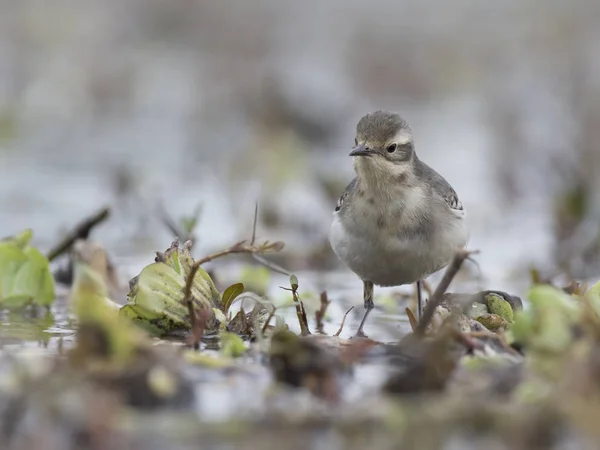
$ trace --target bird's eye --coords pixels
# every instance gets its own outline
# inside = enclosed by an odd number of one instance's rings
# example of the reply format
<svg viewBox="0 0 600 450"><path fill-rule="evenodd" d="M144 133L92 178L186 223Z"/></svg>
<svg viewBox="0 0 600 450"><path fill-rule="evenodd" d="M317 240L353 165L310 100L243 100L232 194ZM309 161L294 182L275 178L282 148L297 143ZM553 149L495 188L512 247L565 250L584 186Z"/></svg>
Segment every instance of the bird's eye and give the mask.
<svg viewBox="0 0 600 450"><path fill-rule="evenodd" d="M388 153L392 153L396 151L397 147L397 144L390 144L386 149Z"/></svg>

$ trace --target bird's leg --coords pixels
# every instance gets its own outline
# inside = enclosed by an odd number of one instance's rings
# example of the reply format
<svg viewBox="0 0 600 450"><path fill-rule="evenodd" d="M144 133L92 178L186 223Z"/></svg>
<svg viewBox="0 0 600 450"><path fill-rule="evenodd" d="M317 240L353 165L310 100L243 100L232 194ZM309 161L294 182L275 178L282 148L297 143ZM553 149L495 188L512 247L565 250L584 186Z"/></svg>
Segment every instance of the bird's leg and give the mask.
<svg viewBox="0 0 600 450"><path fill-rule="evenodd" d="M355 337L362 337L366 338L367 336L364 334L363 329L364 325L369 314L374 307L373 296L373 283L368 281L363 281L364 285L364 303L365 313L362 319L358 329Z"/></svg>
<svg viewBox="0 0 600 450"><path fill-rule="evenodd" d="M423 281L419 280L416 282L417 286L417 320L420 320L422 312L423 307L422 290L422 282Z"/></svg>

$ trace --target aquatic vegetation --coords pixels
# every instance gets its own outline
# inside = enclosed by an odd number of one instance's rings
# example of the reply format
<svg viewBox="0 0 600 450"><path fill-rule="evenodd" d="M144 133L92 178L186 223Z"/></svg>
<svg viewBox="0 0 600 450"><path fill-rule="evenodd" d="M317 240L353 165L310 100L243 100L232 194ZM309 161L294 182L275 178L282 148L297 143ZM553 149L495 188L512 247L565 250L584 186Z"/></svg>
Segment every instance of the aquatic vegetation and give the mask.
<svg viewBox="0 0 600 450"><path fill-rule="evenodd" d="M186 283L192 269L194 262L189 250L189 246L184 245L180 250L178 239L163 253L158 253L155 262L145 267L138 276L131 280L127 304L121 308L120 314L155 335L160 336L179 331L191 329L191 321L185 293ZM216 332L220 327L224 327L224 316L220 312L221 298L210 277L203 269L198 267L190 289L191 300L196 309L209 311L210 321L207 325L207 332Z"/></svg>
<svg viewBox="0 0 600 450"><path fill-rule="evenodd" d="M517 448L529 448L531 440L544 439L548 448L562 441L548 429L568 430L570 438L596 436L595 428L587 424L600 415L600 282L591 287L575 283L564 289L545 283L535 283L526 295L527 309L519 297L500 291L487 290L474 293L445 292L470 252L459 252L431 296L420 320L409 309L410 296L402 297L412 330L389 344L367 339L341 339L348 309L336 334L327 335L325 321L331 321L329 294L302 291L299 276L289 275L285 304L257 294L249 285L265 292L270 279L263 270L241 270L240 279L220 292L202 263L234 253L258 254L281 250L281 243L255 244L253 239L197 260L192 257L189 241L180 246L178 239L130 281L126 305L118 305L116 275L102 246L77 238L69 244L71 275L67 308L74 316L75 337L71 345L54 354L24 360L0 351L0 438L16 442L14 436L35 435L43 428L27 426L31 415L54 429L87 436L101 448L96 426L132 437L162 437L170 448L180 441L196 445L211 436L219 443L245 442L252 447L273 448L273 432L297 436L302 443L326 430L350 445L354 436L378 440L384 448L415 445L419 448L437 448L468 435L471 442L487 439ZM26 255L31 236L28 231L0 243L0 253ZM319 300L318 308L305 308L302 298ZM76 412L91 401L95 406L85 413ZM48 328L51 314L36 323ZM314 319L316 334L312 334L308 323ZM149 420L148 411L154 411L156 421Z"/></svg>
<svg viewBox="0 0 600 450"><path fill-rule="evenodd" d="M29 243L33 236L32 230L26 230L19 234L0 241L0 305L5 308L20 308L30 304L42 306L49 306L55 298L55 286L54 279L50 271L48 259Z"/></svg>

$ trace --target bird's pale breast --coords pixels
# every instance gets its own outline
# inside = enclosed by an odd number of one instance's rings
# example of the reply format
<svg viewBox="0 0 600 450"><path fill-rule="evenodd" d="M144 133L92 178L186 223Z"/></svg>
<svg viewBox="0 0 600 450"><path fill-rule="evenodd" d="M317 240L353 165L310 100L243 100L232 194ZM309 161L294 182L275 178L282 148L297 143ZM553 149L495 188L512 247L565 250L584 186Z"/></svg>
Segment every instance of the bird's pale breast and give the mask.
<svg viewBox="0 0 600 450"><path fill-rule="evenodd" d="M449 208L432 208L425 202L410 202L403 205L401 214L396 214L393 203L374 205L360 204L361 199L353 199L359 203L354 205L352 214L334 213L330 231L330 242L333 249L342 262L362 279L381 286L394 286L411 283L424 278L448 265L457 248L466 246L467 236L464 214L459 214ZM356 215L357 209L361 211L360 216Z"/></svg>

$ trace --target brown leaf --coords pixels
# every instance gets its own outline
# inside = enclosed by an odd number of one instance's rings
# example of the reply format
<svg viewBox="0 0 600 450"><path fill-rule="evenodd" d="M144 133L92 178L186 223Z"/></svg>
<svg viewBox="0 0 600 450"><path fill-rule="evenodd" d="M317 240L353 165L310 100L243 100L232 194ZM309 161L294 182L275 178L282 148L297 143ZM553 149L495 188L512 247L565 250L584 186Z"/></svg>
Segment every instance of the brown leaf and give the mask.
<svg viewBox="0 0 600 450"><path fill-rule="evenodd" d="M418 322L416 318L410 309L408 307L405 309L410 325L413 332L416 330Z"/></svg>

